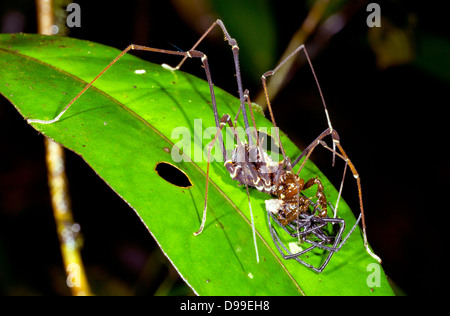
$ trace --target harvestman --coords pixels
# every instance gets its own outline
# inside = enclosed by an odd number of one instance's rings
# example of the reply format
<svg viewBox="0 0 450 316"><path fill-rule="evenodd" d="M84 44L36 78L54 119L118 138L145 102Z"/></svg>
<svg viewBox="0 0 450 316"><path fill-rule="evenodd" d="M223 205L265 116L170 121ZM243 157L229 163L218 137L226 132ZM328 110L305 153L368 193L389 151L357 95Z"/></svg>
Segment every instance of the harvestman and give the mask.
<svg viewBox="0 0 450 316"><path fill-rule="evenodd" d="M218 131L208 147L207 177L203 217L199 230L193 235L198 235L202 232L206 220L210 156L213 144L218 138L221 144L226 167L233 179L238 181L246 186L252 224L253 236L257 260L259 259L256 243L255 230L248 189L249 185L261 191L278 197L278 202L267 207L268 213L276 213L284 226L295 222L300 236L299 228L302 224L303 235L313 234L324 242L327 240L320 231L325 222L319 221L314 222L313 217L305 218L306 211L311 202L311 198L304 200L299 192L315 184L319 187L316 196L321 207L321 211L318 218L326 218L326 201L323 191L323 186L317 178L308 180L306 184L298 176L311 153L319 144L333 152L333 164L336 155L345 161L344 175L348 165L357 181L364 238L364 244L368 253L377 260L382 262L368 247L363 209L361 188L359 176L354 166L340 144L337 132L332 128L325 102L317 79L307 53L303 45L298 48L273 70L265 73L262 77L262 81L268 106L273 124L276 126L270 103L266 85L266 78L273 75L288 59L301 50L305 53L317 84L324 107L329 127L317 137L315 141L305 149L299 157L292 164L283 149L278 131L276 132L278 141L283 155L283 161L278 163L273 162L262 149L257 136L256 145L253 145L245 104L247 102L251 111L251 103L247 92L242 87L238 56L239 48L235 39L231 38L222 22L217 19L188 52L159 49L132 44L125 49L70 101L66 107L52 120L28 119L29 123L51 124L57 122L74 102L98 79L113 65L130 50L146 51L173 55L184 56L181 61L175 68L164 64L163 67L172 70L178 70L187 58L199 58L203 65L210 90L215 122ZM233 124L229 115L225 115L219 120L214 91L207 56L203 53L195 49L207 35L216 25L220 26L229 44L232 48L240 102L240 108ZM227 155L222 138L221 130L226 124L230 126L238 142L237 148L233 152L230 160ZM234 129L240 111L242 111L248 143L242 143ZM337 243L344 229L340 230L333 247L324 246L322 241L313 246L331 251L326 261L330 259L332 254L340 248L353 231L354 226L350 233L338 247ZM296 192L278 190L279 184L285 184L288 178L294 184ZM329 135L333 136L333 148L329 148L322 139ZM292 169L304 156L305 158L297 174L292 173ZM288 254L285 258L293 258L298 254ZM290 198L294 195L294 203L285 196L290 194ZM271 227L271 233L278 248L279 248ZM283 219L279 214L284 212L287 217ZM336 217L337 206L333 215ZM338 201L343 183L342 180ZM337 146L339 152L335 151ZM259 168L254 168L257 164Z"/></svg>
<svg viewBox="0 0 450 316"><path fill-rule="evenodd" d="M328 123L328 128L317 137L292 164L284 151L277 129L275 127L276 134L283 156L283 161L279 163L273 162L261 148L258 136L256 140L256 145L252 145L252 139L249 130L248 120L243 102L247 102L251 112L252 108L247 89L242 96L242 84L239 70L238 47L235 39L230 37L222 22L218 20L208 29L192 48L194 50L215 25L219 25L233 51L239 95L248 139L248 144L241 143L234 129L237 119L237 115L233 125L229 115L224 115L220 121L219 130L209 146L208 155L207 183L203 221L197 234L201 233L206 220L208 182L209 174L209 163L212 147L218 136L220 137L222 128L228 124L232 129L238 144L236 149L232 152L231 159L228 158L224 149L223 150L225 165L232 178L245 185L248 194L248 186L251 186L262 192L277 196L280 199L266 201L268 213L277 214L282 226L295 222L297 226L297 237L313 234L322 241L318 243L311 241L313 246L302 252L293 254L288 251L288 255L284 255L280 248L279 239L271 227L271 233L275 243L280 252L286 259L294 258L301 263L319 272L323 270L333 254L341 248L361 220L363 226L364 244L367 251L373 258L380 262L380 258L373 253L368 246L362 199L360 179L356 169L341 145L338 133L332 127L325 101L313 67L304 45L300 46L274 69L265 73L262 77L262 81L268 107L273 125L276 126L266 86L267 77L271 76L291 58L299 52L303 51L310 67L320 94ZM327 218L327 203L324 193L323 185L317 177L305 181L298 176L312 152L319 144L333 153L333 166L336 155L345 161L344 174L335 208L333 218ZM343 241L339 240L346 225L343 220L337 218L337 209L343 186L343 182L347 166L350 168L357 182L361 213L357 221ZM316 247L324 249L330 252L324 264L317 270L297 257L311 250ZM317 195L319 208L314 207L314 211L321 209L317 216L310 216L306 215L311 203L311 198L305 197L299 193L314 185L318 185ZM340 229L332 247L323 244L329 241L320 229L328 223L340 224ZM303 157L305 158L296 175L293 174L292 169ZM333 148L328 147L323 139L330 134L333 141ZM252 225L254 227L250 201L249 203ZM179 69L183 61L174 69ZM299 231L300 226L304 231ZM217 113L213 113L217 119ZM253 113L251 113L254 125ZM339 152L335 151L337 146Z"/></svg>

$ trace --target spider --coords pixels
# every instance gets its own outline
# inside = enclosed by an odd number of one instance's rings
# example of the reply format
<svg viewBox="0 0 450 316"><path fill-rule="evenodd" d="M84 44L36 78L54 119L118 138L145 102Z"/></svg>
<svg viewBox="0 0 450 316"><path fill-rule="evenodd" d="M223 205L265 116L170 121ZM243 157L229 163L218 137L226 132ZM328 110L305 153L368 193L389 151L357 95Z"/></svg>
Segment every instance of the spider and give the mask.
<svg viewBox="0 0 450 316"><path fill-rule="evenodd" d="M270 234L275 244L277 249L284 259L293 259L316 272L321 273L329 263L333 254L339 251L358 225L361 219L361 213L352 228L342 241L342 236L345 230L345 223L344 219L325 216L317 216L316 211L320 203L311 204L310 199L308 199L309 203L313 206L313 211L309 209L299 214L296 218L285 224L283 220L279 220L279 215L278 210L284 208L283 202L278 199L266 200L266 204ZM316 267L302 259L301 257L315 249L321 249L328 253L325 260L321 263L319 267ZM309 248L297 250L286 246L283 242L276 228L272 224L273 221L277 226L282 228L281 233L286 233L292 237L298 238L298 245L310 244ZM332 228L331 232L326 228L330 223ZM339 228L336 230L336 224Z"/></svg>

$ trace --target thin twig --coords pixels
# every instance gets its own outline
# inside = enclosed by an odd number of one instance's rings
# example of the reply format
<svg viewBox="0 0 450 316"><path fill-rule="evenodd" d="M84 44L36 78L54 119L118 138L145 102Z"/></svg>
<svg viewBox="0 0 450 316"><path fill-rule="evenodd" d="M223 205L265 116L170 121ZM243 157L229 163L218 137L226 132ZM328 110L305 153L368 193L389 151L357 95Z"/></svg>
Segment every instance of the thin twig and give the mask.
<svg viewBox="0 0 450 316"><path fill-rule="evenodd" d="M63 148L58 144L45 137L46 158L48 173L48 181L56 226L59 239L61 252L67 276L66 283L73 295L91 295L90 288L85 274L80 252L82 241L79 235L80 225L74 222L70 205L70 198L68 192L68 184L65 169L65 160ZM52 0L36 0L38 28L38 33L46 35L51 35L51 29L54 21L53 6Z"/></svg>

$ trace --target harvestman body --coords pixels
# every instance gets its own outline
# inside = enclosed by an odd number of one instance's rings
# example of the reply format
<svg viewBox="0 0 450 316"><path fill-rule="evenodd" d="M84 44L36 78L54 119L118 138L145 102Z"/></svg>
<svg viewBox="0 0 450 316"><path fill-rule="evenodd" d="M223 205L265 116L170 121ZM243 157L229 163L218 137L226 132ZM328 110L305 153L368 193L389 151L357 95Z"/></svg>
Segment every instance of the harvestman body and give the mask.
<svg viewBox="0 0 450 316"><path fill-rule="evenodd" d="M98 79L125 54L131 50L147 51L173 55L184 56L176 68L163 64L164 69L178 70L187 58L199 58L203 65L210 90L212 104L217 131L216 135L208 146L208 154L207 175L204 210L202 222L198 231L193 234L198 236L202 231L206 221L210 156L213 145L216 140L220 141L226 168L233 179L246 186L249 203L250 213L257 260L259 261L252 210L248 190L248 186L254 187L260 191L278 197L266 202L270 230L273 239L278 249L285 259L294 259L318 272L322 271L334 253L340 249L362 218L362 223L365 248L372 257L381 262L378 256L373 253L368 246L364 216L360 179L357 171L340 144L338 133L333 129L319 84L307 52L302 44L273 70L265 73L262 77L262 82L273 125L276 126L266 86L267 77L274 75L282 65L300 51L304 52L314 76L324 107L329 127L316 138L293 163L285 154L278 131L275 128L277 138L283 157L282 162L275 162L262 150L255 126L256 144L253 144L245 103L249 104L250 111L252 111L251 104L247 90L243 91L241 79L238 54L239 48L235 39L231 38L221 20L216 20L189 51L185 52L159 49L138 45L131 44L124 50L107 66L52 120L28 119L29 123L51 124L57 122L73 103ZM333 153L333 164L336 155L345 161L344 177L348 165L357 182L361 213L355 225L341 243L341 238L345 225L344 220L336 218L338 199L333 218L327 217L327 203L324 192L324 187L318 178L313 178L306 181L298 176L312 152L319 144ZM233 124L229 115L225 115L219 120L216 101L207 56L195 49L216 25L220 26L228 42L232 49L235 67L240 103L240 107ZM308 235L314 235L319 241L307 240L313 246L298 253L291 253L280 241L275 231L271 225L271 218L291 235L305 240ZM328 257L320 268L313 267L299 259L299 256L315 248L319 248L329 251ZM222 130L226 125L230 126L237 141L237 147L228 158L222 138ZM324 245L331 242L329 237L323 233L322 228L329 223L341 225L339 231L334 238L333 246ZM240 110L242 112L248 143L241 141L235 129ZM314 185L318 187L316 195L310 199L300 193ZM328 147L323 139L330 134L333 141L333 148ZM305 158L298 171L294 174L293 169L302 158ZM317 198L317 203L313 205L312 198ZM342 180L339 196L343 185ZM312 214L309 206L313 207Z"/></svg>

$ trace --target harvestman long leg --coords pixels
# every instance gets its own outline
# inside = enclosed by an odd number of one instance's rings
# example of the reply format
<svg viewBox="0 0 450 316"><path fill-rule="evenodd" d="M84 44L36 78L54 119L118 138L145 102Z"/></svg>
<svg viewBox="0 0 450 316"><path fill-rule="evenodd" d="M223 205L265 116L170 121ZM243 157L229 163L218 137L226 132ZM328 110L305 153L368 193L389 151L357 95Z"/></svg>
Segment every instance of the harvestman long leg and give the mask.
<svg viewBox="0 0 450 316"><path fill-rule="evenodd" d="M349 167L357 183L361 217L363 231L364 245L368 253L381 264L381 259L375 254L371 250L368 245L365 220L360 177L355 167L344 150L340 143L340 139L337 131L333 129L325 101L323 94L312 64L306 49L304 45L301 45L284 60L274 69L263 74L261 78L265 95L273 125L276 127L275 121L271 106L266 83L268 77L274 75L280 67L297 53L303 50L317 85L328 123L328 128L317 137L298 157L291 166L287 163L287 167L291 169L304 157L306 157L297 172L297 176L303 168L306 162L309 158L312 152L319 144L329 150L333 153L333 166L334 164L336 155L345 161L344 177L347 165ZM331 135L333 143L333 148L328 147L323 140L327 135ZM281 145L281 140L277 129L276 129L278 141L280 145L284 159L286 159L286 155ZM343 178L341 182L338 201L339 200L343 185L344 178ZM337 204L336 206L336 213L337 211Z"/></svg>
<svg viewBox="0 0 450 316"><path fill-rule="evenodd" d="M206 181L205 198L202 220L200 227L198 231L194 233L195 236L199 235L203 230L206 222L207 208L208 195L209 181L209 172L210 166L211 152L218 137L221 133L223 128L228 124L232 131L237 142L237 148L241 148L240 149L245 161L239 160L238 163L243 164L249 164L249 157L245 154L244 149L244 145L240 139L238 134L234 127L239 115L239 110L233 124L229 115L227 113L221 118L219 127L212 141L208 144L207 151L208 152L207 165ZM253 215L248 187L245 183L245 185L248 199L251 221L254 245L256 256L257 261L259 264L259 254L256 239L256 232Z"/></svg>
<svg viewBox="0 0 450 316"><path fill-rule="evenodd" d="M220 141L223 153L224 161L228 161L227 155L221 132L224 126L228 124L232 130L237 141L238 147L243 158L237 163L243 165L249 165L249 157L245 152L243 143L240 140L234 128L236 124L240 111L242 111L246 135L248 140L248 146L252 146L253 144L245 102L249 104L250 111L252 111L248 90L243 90L242 82L239 63L239 48L236 40L230 36L222 21L218 19L210 26L192 47L191 51L196 49L197 47L210 32L214 27L219 26L224 34L225 39L231 47L233 55L238 91L240 101L240 105L233 125L230 119L229 115L224 115L219 124L217 107L213 107L217 128L217 132L214 138L208 147L207 177L206 184L204 210L203 213L202 222L198 231L193 234L197 236L202 232L206 221L209 175L210 156L212 147L217 139ZM249 186L245 185L248 199L251 221L254 244L257 260L259 263L259 257L256 240L256 233L248 187ZM167 66L169 69L178 70L189 56L185 56L176 67ZM254 180L258 177L257 173L250 167L250 172ZM256 134L256 127L254 121L253 114L252 112L253 126ZM258 146L260 146L257 136L255 135Z"/></svg>
<svg viewBox="0 0 450 316"><path fill-rule="evenodd" d="M225 40L228 42L232 49L233 56L235 68L238 91L240 101L240 105L242 110L244 123L246 132L249 131L249 127L248 118L245 106L245 96L242 84L239 59L239 47L236 40L230 36L225 26L222 21L218 19L209 27L199 39L192 47L191 50L195 50L197 47L203 40L211 31L214 27L219 26L221 29L225 37ZM187 58L189 56L185 56L176 67L170 67L175 70L181 69L180 68ZM215 112L216 126L219 127L218 116ZM248 132L247 136L249 140L249 145L252 145L252 140Z"/></svg>
<svg viewBox="0 0 450 316"><path fill-rule="evenodd" d="M275 128L277 126L275 120L272 109L270 99L268 93L266 82L268 77L273 76L285 63L299 52L303 51L305 55L313 75L319 92L326 116L328 125L330 130L333 130L331 122L328 111L323 94L316 75L311 61L308 54L305 46L301 45L296 49L274 69L263 74L261 78L266 99L271 119ZM277 139L280 145L284 159L286 159L286 156L284 150L281 145L280 135L277 130ZM333 166L335 158L333 155Z"/></svg>
<svg viewBox="0 0 450 316"><path fill-rule="evenodd" d="M145 51L182 56L184 57L178 66L174 68L163 64L163 67L173 70L179 69L182 63L188 58L200 58L203 64L210 89L210 91L215 119L218 130L220 125L218 118L218 114L212 80L206 55L199 51L192 49L186 52L174 51L159 49L139 45L131 44L125 49L115 58L89 83L77 94L55 118L50 120L28 119L28 123L50 124L58 122L64 114L94 83L96 81L111 67L130 50ZM206 215L205 211L203 215L203 220L199 230L194 235L200 234L203 228ZM207 172L207 180L209 175L209 163L208 161ZM225 159L226 157L226 152L223 146L223 153ZM206 187L206 195L207 197L208 184ZM207 201L205 197L205 210ZM208 33L212 27L207 31ZM197 43L194 48L199 44ZM217 136L219 133L216 134L216 138Z"/></svg>
<svg viewBox="0 0 450 316"><path fill-rule="evenodd" d="M210 89L216 125L219 129L219 121L217 107L215 99L215 95L213 89L213 85L207 60L207 56L203 53L195 49L207 35L216 25L220 26L227 40L232 48L236 72L240 101L244 119L246 130L248 129L248 121L244 103L244 96L240 73L238 53L239 48L235 39L230 36L221 20L216 20L210 27L194 45L189 51L185 52L160 49L139 45L131 44L126 48L115 58L89 83L76 95L56 117L50 120L28 119L28 123L51 124L57 122L72 105L77 100L112 66L127 53L131 50L153 52L174 55L183 56L183 58L179 64L175 67L171 67L165 64L162 65L166 68L173 70L178 70L187 58L200 58L203 64ZM251 144L251 137L249 140ZM224 149L224 155L226 154Z"/></svg>
<svg viewBox="0 0 450 316"><path fill-rule="evenodd" d="M186 58L200 58L203 64L208 82L210 87L210 91L212 100L213 108L217 111L215 96L213 89L213 85L209 69L209 66L206 55L200 51L192 50L185 52L175 51L153 48L145 46L131 44L126 48L115 58L89 83L69 102L66 106L55 118L50 120L30 119L26 120L30 123L51 124L59 121L64 114L94 83L96 81L112 66L130 50L143 51L153 52L174 55L182 56ZM218 125L218 119L217 122Z"/></svg>
<svg viewBox="0 0 450 316"><path fill-rule="evenodd" d="M220 26L229 44L232 48L233 55L240 101L240 107L238 113L242 110L249 145L252 145L252 139L250 133L248 121L245 106L245 98L242 86L239 63L239 48L235 39L230 36L221 20L216 20L210 27L193 46L189 51L185 52L160 49L139 45L131 44L125 49L115 58L89 83L76 95L56 117L50 120L30 119L26 120L30 123L48 124L57 123L64 114L102 75L130 50L144 51L183 56L182 60L176 67L172 67L166 64L161 65L165 68L171 70L178 70L187 58L200 58L203 64L210 90L216 126L218 130L213 142L215 142L217 135L220 138L223 152L224 159L227 160L227 156L222 137L219 131L222 129L219 120L217 106L207 57L204 53L194 50L216 25ZM207 194L207 189L206 187L205 208L202 223L198 231L194 235L200 234L203 229L206 216ZM247 193L249 201L250 210L250 214L252 218L252 225L254 238L256 247L255 231L249 195L247 188ZM208 159L207 173L209 176L209 161ZM258 252L256 248L257 257L258 259ZM248 161L248 156L244 158Z"/></svg>

